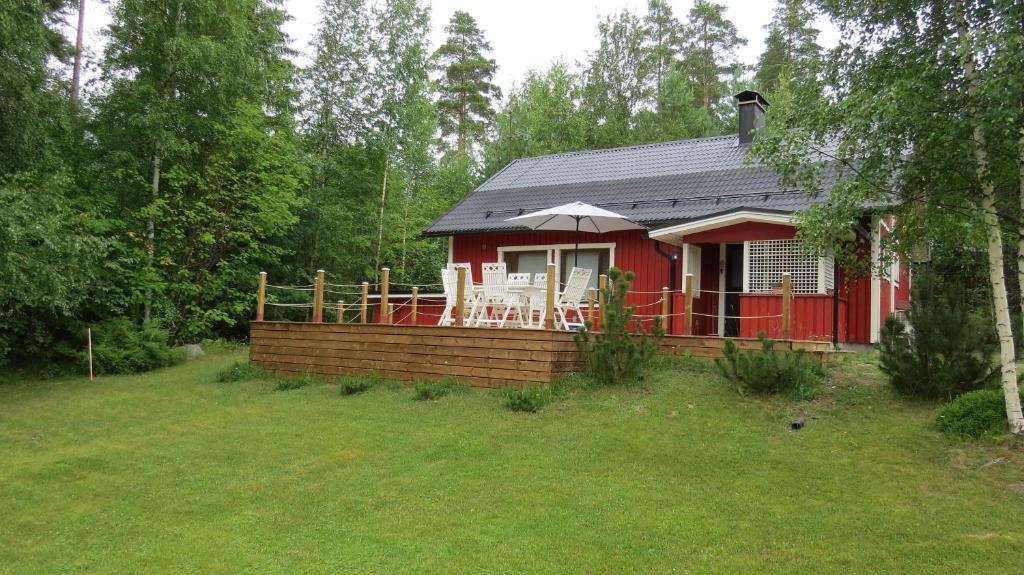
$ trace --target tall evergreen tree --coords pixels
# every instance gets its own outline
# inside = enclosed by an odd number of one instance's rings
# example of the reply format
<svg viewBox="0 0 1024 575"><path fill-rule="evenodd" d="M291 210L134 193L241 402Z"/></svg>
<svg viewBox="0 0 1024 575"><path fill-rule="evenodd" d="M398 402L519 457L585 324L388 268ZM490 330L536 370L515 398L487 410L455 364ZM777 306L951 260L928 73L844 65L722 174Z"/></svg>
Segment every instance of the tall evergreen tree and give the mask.
<svg viewBox="0 0 1024 575"><path fill-rule="evenodd" d="M778 88L779 79L784 76L792 83L805 83L813 77L815 62L821 57L821 48L817 43L818 31L813 25L814 13L802 0L779 0L772 21L764 27L768 33L763 51L756 66L755 80L760 89L771 93Z"/></svg>
<svg viewBox="0 0 1024 575"><path fill-rule="evenodd" d="M170 0L150 1L122 0L113 4L109 40L101 65L104 90L96 99L97 118L93 128L106 162L99 188L112 192L125 233L136 239L144 264L133 282L142 288L143 318L154 315L168 324L179 338L196 338L228 329L248 314L253 274L281 257L280 239L296 221L297 193L306 172L293 136L292 75L285 38L280 28L286 16L271 0Z"/></svg>
<svg viewBox="0 0 1024 575"><path fill-rule="evenodd" d="M644 18L645 34L644 46L646 50L650 51L653 62L652 81L654 88L655 111L660 112L665 105L665 94L669 89L667 85L670 75L676 67L682 51L682 25L674 15L670 6L666 0L648 0L647 13Z"/></svg>
<svg viewBox="0 0 1024 575"><path fill-rule="evenodd" d="M456 10L445 30L448 35L446 42L438 48L434 55L442 74L438 84L439 96L437 105L442 133L446 136L456 136L456 148L459 153L465 153L468 143L481 137L495 116L493 102L501 99L501 90L491 82L497 69L496 61L484 55L492 49L471 14Z"/></svg>
<svg viewBox="0 0 1024 575"><path fill-rule="evenodd" d="M731 95L729 77L735 79L742 73L743 67L736 56L736 50L747 42L740 36L734 23L726 18L724 5L705 0L697 0L688 14L686 26L685 51L683 66L690 79L696 86L695 95L697 105L719 120L720 124L725 125L733 107L728 99Z"/></svg>

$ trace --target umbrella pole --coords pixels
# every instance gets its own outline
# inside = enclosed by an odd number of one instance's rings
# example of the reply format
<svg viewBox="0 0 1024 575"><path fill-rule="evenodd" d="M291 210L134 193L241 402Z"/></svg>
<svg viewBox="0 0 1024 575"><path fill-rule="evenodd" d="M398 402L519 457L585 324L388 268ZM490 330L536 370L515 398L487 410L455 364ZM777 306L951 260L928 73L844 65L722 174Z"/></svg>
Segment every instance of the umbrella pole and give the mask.
<svg viewBox="0 0 1024 575"><path fill-rule="evenodd" d="M579 239L579 231L580 217L576 217L575 243L574 256L574 267L578 267L578 261Z"/></svg>

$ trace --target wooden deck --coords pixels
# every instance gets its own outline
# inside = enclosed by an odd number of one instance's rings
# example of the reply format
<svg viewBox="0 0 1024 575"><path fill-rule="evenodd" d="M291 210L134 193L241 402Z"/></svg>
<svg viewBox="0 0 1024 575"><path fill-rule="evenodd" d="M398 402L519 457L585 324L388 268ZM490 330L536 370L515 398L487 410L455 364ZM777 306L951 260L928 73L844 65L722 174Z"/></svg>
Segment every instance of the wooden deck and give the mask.
<svg viewBox="0 0 1024 575"><path fill-rule="evenodd" d="M258 321L251 324L250 362L282 374L312 373L325 376L376 372L383 376L406 380L428 380L452 376L465 383L481 387L521 386L531 383L545 383L579 369L580 357L570 333L560 331L365 324L299 323ZM685 336L664 336L662 354L713 357L720 355L725 340L720 338ZM823 354L828 352L830 344L821 342L778 341L777 349L802 349ZM757 347L757 340L735 339L742 348Z"/></svg>

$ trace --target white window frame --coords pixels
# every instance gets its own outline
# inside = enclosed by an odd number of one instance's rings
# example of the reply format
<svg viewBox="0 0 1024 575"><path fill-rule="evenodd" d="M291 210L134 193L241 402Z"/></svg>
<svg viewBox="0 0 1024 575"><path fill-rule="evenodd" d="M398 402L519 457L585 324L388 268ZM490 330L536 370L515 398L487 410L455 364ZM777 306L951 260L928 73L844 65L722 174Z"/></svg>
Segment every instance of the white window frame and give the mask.
<svg viewBox="0 0 1024 575"><path fill-rule="evenodd" d="M510 252L533 251L547 251L549 264L554 264L556 268L556 278L561 278L561 263L563 251L572 251L576 249L576 244L546 244L542 245L528 245L502 246L497 248L498 262L505 262L505 253ZM578 250L603 249L609 249L609 268L615 267L615 252L616 244L613 242L609 243L579 243Z"/></svg>

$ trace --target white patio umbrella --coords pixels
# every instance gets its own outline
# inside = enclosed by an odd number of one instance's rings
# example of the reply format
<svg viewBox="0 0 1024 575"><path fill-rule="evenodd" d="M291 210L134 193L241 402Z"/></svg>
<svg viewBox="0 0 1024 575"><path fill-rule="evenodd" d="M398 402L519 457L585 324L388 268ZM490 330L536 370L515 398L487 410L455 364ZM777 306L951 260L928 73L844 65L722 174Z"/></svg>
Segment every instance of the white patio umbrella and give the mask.
<svg viewBox="0 0 1024 575"><path fill-rule="evenodd" d="M504 220L536 230L564 231L575 230L576 234L574 257L574 267L578 262L579 232L604 233L615 231L647 228L630 220L622 215L581 202L573 202L562 205L518 216Z"/></svg>

